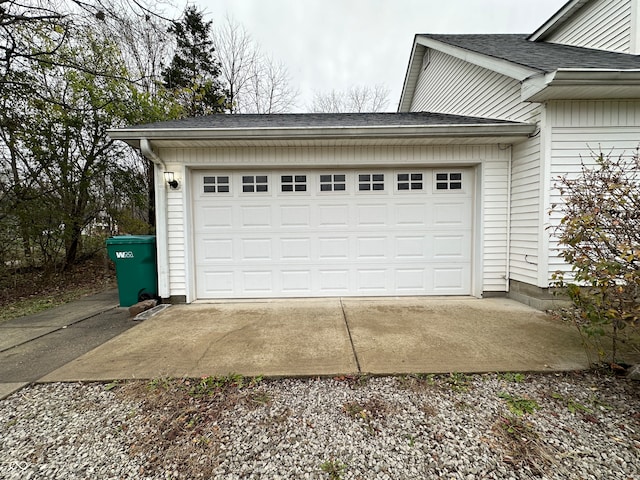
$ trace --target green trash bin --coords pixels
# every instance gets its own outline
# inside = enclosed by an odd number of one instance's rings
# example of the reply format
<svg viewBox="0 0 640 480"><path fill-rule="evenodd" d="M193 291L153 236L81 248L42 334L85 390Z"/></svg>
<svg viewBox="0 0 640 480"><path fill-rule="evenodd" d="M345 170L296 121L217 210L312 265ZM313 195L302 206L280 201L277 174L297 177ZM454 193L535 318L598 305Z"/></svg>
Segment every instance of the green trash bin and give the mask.
<svg viewBox="0 0 640 480"><path fill-rule="evenodd" d="M128 307L138 302L141 295L156 297L157 291L156 237L152 235L124 235L107 238L106 244L109 257L115 263L120 305L122 307Z"/></svg>

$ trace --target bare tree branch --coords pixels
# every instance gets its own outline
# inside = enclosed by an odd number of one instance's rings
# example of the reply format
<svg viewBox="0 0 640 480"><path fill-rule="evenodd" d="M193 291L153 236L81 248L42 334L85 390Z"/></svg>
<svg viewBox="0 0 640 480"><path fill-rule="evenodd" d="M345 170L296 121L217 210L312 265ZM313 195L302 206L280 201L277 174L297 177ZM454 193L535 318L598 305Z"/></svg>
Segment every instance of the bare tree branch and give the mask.
<svg viewBox="0 0 640 480"><path fill-rule="evenodd" d="M385 85L377 84L373 88L368 86L354 86L344 91L340 91L332 90L328 92L315 92L311 105L308 106L308 110L314 113L348 113L379 112L384 111L389 102L389 90Z"/></svg>
<svg viewBox="0 0 640 480"><path fill-rule="evenodd" d="M299 92L291 86L291 80L285 65L262 53L257 45L245 29L231 18L227 16L224 23L214 31L214 44L221 67L221 71L230 105L230 113L283 113L291 110L295 104Z"/></svg>

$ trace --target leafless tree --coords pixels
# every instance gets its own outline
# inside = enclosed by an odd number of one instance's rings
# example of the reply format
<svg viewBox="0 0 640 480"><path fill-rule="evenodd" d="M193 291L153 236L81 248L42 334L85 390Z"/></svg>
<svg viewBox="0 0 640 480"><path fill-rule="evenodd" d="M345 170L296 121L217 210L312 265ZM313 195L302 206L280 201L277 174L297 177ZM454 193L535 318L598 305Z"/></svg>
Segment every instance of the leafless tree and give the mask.
<svg viewBox="0 0 640 480"><path fill-rule="evenodd" d="M298 91L292 88L290 79L287 68L282 62L276 61L270 57L262 57L262 61L255 65L245 101L243 103L243 113L275 114L289 112L292 108L298 95Z"/></svg>
<svg viewBox="0 0 640 480"><path fill-rule="evenodd" d="M214 46L218 56L230 106L230 113L283 113L291 110L295 104L298 94L297 89L293 88L287 68L284 64L263 53L244 27L235 22L231 17L227 16L224 22L214 30Z"/></svg>
<svg viewBox="0 0 640 480"><path fill-rule="evenodd" d="M107 35L117 40L130 77L137 83L141 90L149 94L156 94L158 88L161 71L171 54L172 46L168 33L169 21L161 14L152 15L147 13L147 8L127 9L121 5L123 0L100 0L102 5L109 8L114 14L107 18L102 23Z"/></svg>
<svg viewBox="0 0 640 480"><path fill-rule="evenodd" d="M328 92L315 92L311 105L307 108L314 113L351 113L374 112L384 112L389 102L389 90L385 85L378 84L373 87L366 86L354 86L344 91L337 91L334 89Z"/></svg>
<svg viewBox="0 0 640 480"><path fill-rule="evenodd" d="M238 101L246 91L250 82L259 58L259 52L250 36L242 26L237 23L228 15L225 20L214 32L214 47L218 55L221 68L221 73L226 84L227 96L231 113L237 113L240 107Z"/></svg>

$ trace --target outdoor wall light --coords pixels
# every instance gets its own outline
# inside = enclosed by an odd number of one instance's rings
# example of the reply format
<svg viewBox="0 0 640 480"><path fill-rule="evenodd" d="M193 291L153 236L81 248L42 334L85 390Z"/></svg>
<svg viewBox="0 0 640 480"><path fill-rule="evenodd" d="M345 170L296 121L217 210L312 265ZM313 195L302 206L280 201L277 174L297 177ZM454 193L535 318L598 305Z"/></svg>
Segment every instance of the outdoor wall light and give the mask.
<svg viewBox="0 0 640 480"><path fill-rule="evenodd" d="M174 177L174 172L172 172L166 171L168 172L164 172L164 177L169 186L173 189L177 189L178 187L178 182Z"/></svg>

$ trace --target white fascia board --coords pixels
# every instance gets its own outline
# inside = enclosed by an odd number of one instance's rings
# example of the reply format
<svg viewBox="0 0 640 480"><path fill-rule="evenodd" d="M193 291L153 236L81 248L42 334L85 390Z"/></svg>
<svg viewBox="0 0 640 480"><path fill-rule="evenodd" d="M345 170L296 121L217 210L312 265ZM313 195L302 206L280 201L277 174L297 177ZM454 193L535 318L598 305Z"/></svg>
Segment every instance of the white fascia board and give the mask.
<svg viewBox="0 0 640 480"><path fill-rule="evenodd" d="M521 88L521 100L527 102L539 102L554 99L562 99L568 88L592 87L592 92L598 92L593 87L600 87L608 89L624 87L631 92L637 91L637 98L640 98L640 69L621 70L609 69L559 69L544 75L538 75L524 81ZM635 94L631 93L631 98L635 98Z"/></svg>
<svg viewBox="0 0 640 480"><path fill-rule="evenodd" d="M556 72L551 72L551 73L535 75L526 80L521 83L521 101L526 102L533 102L532 98L534 98L546 89L555 76Z"/></svg>
<svg viewBox="0 0 640 480"><path fill-rule="evenodd" d="M630 40L630 49L629 53L636 55L640 54L640 0L634 0L631 5L631 17Z"/></svg>
<svg viewBox="0 0 640 480"><path fill-rule="evenodd" d="M498 58L475 52L459 47L442 42L423 36L417 36L416 42L428 48L432 48L470 63L493 71L517 80L522 81L532 76L540 73L540 71Z"/></svg>
<svg viewBox="0 0 640 480"><path fill-rule="evenodd" d="M417 43L415 39L414 40L412 50L406 72L401 95L397 111L400 112L409 112L415 91L419 74L419 67L416 67L417 60L421 63L420 55L418 55L418 51L422 51L422 46ZM418 68L418 72L414 71Z"/></svg>
<svg viewBox="0 0 640 480"><path fill-rule="evenodd" d="M292 128L284 128L266 127L262 128L204 129L134 129L119 129L106 131L113 140L122 140L133 146L137 147L143 138L149 141L176 140L306 140L331 139L369 139L392 138L452 138L475 137L520 136L525 137L533 132L535 125L523 123L494 123L490 124L470 124L450 125L367 127L341 127L319 128L308 127Z"/></svg>
<svg viewBox="0 0 640 480"><path fill-rule="evenodd" d="M550 34L558 28L579 9L590 0L571 0L564 5L551 17L542 25L528 37L528 40L533 41L541 40L545 37Z"/></svg>

